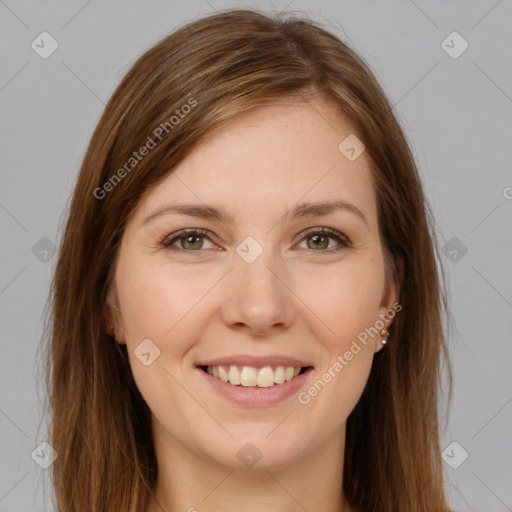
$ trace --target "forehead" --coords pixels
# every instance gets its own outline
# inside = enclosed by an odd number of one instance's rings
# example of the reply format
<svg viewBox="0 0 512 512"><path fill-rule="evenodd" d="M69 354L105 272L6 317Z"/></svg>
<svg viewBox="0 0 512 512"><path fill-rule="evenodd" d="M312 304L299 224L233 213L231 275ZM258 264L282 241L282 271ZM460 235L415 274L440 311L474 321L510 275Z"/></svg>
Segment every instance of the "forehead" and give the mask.
<svg viewBox="0 0 512 512"><path fill-rule="evenodd" d="M342 199L354 203L371 217L376 214L375 197L369 159L364 152L351 162L338 147L349 136L353 137L355 129L335 110L334 105L323 100L310 101L271 101L240 114L198 146L156 187L143 200L135 217L147 216L149 212L170 202L216 203L239 219L251 214L275 216L299 202L306 201L314 202Z"/></svg>

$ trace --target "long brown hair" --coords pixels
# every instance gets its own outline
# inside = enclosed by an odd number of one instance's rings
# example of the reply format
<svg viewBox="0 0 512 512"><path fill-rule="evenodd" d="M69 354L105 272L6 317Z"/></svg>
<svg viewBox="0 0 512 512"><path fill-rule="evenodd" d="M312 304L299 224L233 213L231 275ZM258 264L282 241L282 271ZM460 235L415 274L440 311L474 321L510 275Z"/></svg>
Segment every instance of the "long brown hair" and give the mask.
<svg viewBox="0 0 512 512"><path fill-rule="evenodd" d="M343 488L349 502L358 512L449 511L444 495L438 427L438 391L442 375L442 357L447 363L450 392L451 380L443 323L447 304L432 217L411 151L390 104L368 66L353 50L315 22L294 17L270 17L256 11L232 10L209 16L184 26L154 46L135 62L108 102L87 149L72 198L50 294L45 361L46 390L48 398L48 441L59 454L51 469L58 511L145 511L158 475L151 434L149 409L138 390L131 373L125 346L113 342L107 329L106 302L113 264L125 226L142 198L203 140L238 114L271 97L297 96L306 99L314 92L333 102L339 113L353 125L370 158L377 199L380 235L389 256L389 271L394 274L399 257L403 263L400 303L403 308L392 323L389 344L375 356L369 380L360 400L347 421ZM142 156L139 148L153 146Z"/></svg>

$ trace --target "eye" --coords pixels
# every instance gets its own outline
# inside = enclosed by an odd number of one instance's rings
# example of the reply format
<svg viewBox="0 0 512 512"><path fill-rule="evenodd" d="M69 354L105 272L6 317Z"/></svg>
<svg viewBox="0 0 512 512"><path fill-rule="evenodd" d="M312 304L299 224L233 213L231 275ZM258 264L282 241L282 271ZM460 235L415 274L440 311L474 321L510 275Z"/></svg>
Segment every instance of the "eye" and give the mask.
<svg viewBox="0 0 512 512"><path fill-rule="evenodd" d="M305 233L300 242L311 240L311 243L307 243L307 248L317 252L332 252L352 247L350 241L341 233L330 228L322 227L324 228L312 228ZM175 251L189 252L200 252L204 248L204 239L213 243L208 236L208 231L199 229L184 229L170 235L165 238L161 243L161 247ZM329 248L329 240L335 240L340 246L333 248ZM176 242L180 243L181 247L175 246Z"/></svg>
<svg viewBox="0 0 512 512"><path fill-rule="evenodd" d="M351 243L344 235L337 231L330 228L322 227L324 228L313 228L307 231L305 235L301 240L306 240L307 247L318 252L332 252L351 247ZM340 245L337 247L328 249L329 245L329 239L333 239ZM311 239L311 243L307 242Z"/></svg>
<svg viewBox="0 0 512 512"><path fill-rule="evenodd" d="M165 238L160 244L165 248L178 251L198 252L198 250L202 249L204 245L202 239L206 238L207 240L212 241L207 237L208 232L204 230L194 229L185 229L172 234ZM181 247L175 247L173 243L181 241Z"/></svg>

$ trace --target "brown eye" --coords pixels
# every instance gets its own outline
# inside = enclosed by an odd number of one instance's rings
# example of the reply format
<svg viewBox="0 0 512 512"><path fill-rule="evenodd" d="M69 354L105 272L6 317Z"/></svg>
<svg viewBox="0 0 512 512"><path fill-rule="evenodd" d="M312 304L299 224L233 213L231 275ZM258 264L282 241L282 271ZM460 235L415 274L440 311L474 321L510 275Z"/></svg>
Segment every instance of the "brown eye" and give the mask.
<svg viewBox="0 0 512 512"><path fill-rule="evenodd" d="M201 230L181 230L169 236L160 244L165 248L172 250L194 252L200 252L204 245L204 238L211 242L207 235L207 231ZM180 246L174 245L177 241Z"/></svg>
<svg viewBox="0 0 512 512"><path fill-rule="evenodd" d="M333 250L334 251L350 247L350 241L340 233L329 228L323 228L319 229L315 228L306 233L306 234L302 240L306 240L308 248L314 251L325 252ZM339 244L338 247L329 247L330 240L334 240Z"/></svg>
<svg viewBox="0 0 512 512"><path fill-rule="evenodd" d="M311 244L308 244L308 247L312 249L327 249L329 245L329 238L331 238L324 235L311 235L306 238L312 242Z"/></svg>
<svg viewBox="0 0 512 512"><path fill-rule="evenodd" d="M190 235L185 237L181 237L177 240L181 240L182 248L187 249L199 249L203 246L203 241L201 237L199 236L194 235Z"/></svg>

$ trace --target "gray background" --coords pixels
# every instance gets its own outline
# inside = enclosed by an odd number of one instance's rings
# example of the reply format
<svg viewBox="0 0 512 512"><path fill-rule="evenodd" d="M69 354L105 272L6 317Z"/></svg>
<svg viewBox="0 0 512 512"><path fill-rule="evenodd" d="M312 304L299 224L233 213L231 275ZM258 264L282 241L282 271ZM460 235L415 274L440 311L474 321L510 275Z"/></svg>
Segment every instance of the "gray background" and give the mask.
<svg viewBox="0 0 512 512"><path fill-rule="evenodd" d="M1 331L0 386L0 512L52 510L46 471L38 466L30 455L45 438L37 429L41 413L41 386L37 379L36 351L42 334L42 314L56 257L51 253L52 243L58 244L61 234L60 222L91 134L110 95L135 58L176 27L220 8L250 6L268 10L293 9L324 23L367 61L388 94L413 148L435 214L442 245L449 243L445 256L456 328L450 336L455 382L454 398L442 440L443 450L455 440L460 446L449 448L444 465L449 500L455 511L512 512L512 442L510 434L512 419L511 335L512 329L512 171L512 4L510 0L469 1L319 1L229 2L217 0L169 1L0 1L1 66L0 71L0 151L1 159L0 222L2 233L0 279ZM30 46L43 30L49 32L60 46L51 56L44 60ZM444 40L456 30L470 45L458 58L453 58L441 47ZM470 455L456 470L449 466L461 461L465 450ZM461 41L447 39L456 52Z"/></svg>

